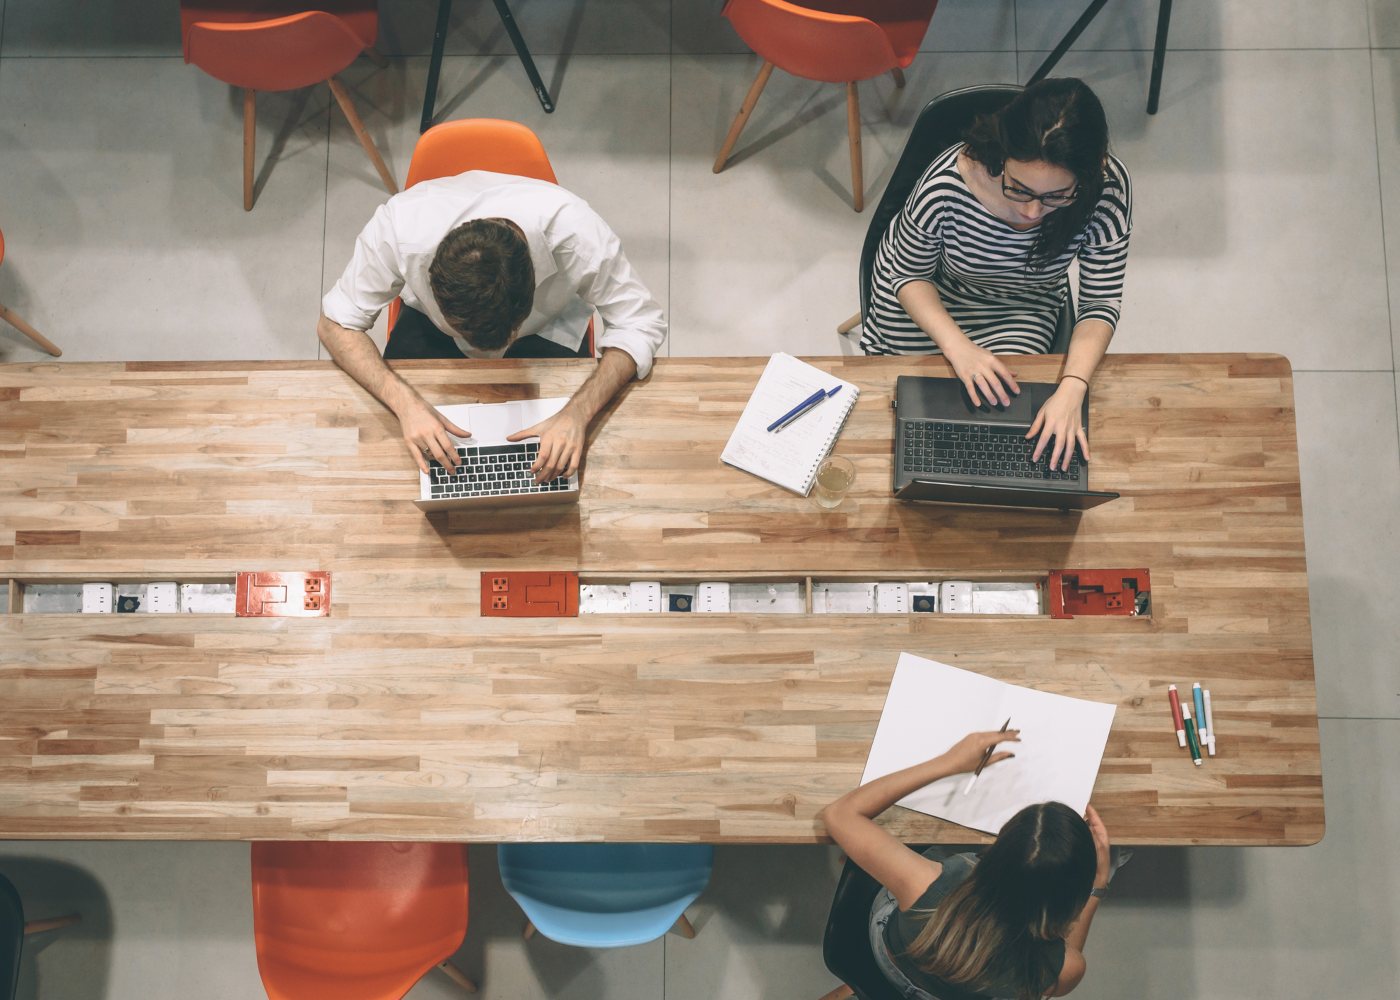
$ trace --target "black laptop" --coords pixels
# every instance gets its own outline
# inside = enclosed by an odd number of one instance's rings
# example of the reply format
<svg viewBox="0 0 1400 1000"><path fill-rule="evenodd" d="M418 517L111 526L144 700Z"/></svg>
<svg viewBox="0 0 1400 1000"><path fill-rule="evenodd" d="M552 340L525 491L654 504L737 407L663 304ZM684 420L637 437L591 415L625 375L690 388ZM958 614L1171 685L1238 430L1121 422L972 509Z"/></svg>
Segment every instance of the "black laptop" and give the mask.
<svg viewBox="0 0 1400 1000"><path fill-rule="evenodd" d="M894 396L895 424L893 490L900 500L988 506L1081 510L1118 498L1119 493L1088 490L1087 468L1077 451L1067 471L1049 469L1053 443L1048 445L1039 462L1030 461L1037 441L1024 438L1038 410L1057 388L1052 384L1019 382L1020 395L1010 394L1010 406L975 406L959 379L899 375ZM1088 399L1084 400L1083 425L1088 428Z"/></svg>

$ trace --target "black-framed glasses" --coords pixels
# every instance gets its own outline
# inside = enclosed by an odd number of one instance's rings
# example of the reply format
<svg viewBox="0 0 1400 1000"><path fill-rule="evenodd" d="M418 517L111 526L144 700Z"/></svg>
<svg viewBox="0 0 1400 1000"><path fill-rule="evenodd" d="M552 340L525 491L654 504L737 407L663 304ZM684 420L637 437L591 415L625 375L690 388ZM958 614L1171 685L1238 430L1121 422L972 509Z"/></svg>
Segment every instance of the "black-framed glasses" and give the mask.
<svg viewBox="0 0 1400 1000"><path fill-rule="evenodd" d="M1010 200L1020 203L1041 202L1046 208L1056 208L1068 206L1074 202L1077 196L1077 185L1069 191L1050 192L1045 194L1037 194L1019 185L1019 183L1009 179L1004 171L1001 178L1002 193Z"/></svg>

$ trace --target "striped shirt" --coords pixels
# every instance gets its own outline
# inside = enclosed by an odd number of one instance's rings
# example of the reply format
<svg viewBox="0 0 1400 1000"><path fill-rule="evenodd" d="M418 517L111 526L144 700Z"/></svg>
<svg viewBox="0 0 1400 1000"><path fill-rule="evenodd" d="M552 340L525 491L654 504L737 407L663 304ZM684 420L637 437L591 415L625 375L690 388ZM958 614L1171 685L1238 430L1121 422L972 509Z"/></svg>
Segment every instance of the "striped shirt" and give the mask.
<svg viewBox="0 0 1400 1000"><path fill-rule="evenodd" d="M908 281L931 281L953 320L973 342L997 354L1047 353L1053 342L1059 315L1069 288L1068 269L1076 258L1079 264L1077 321L1099 319L1114 327L1118 321L1131 225L1131 196L1129 174L1119 159L1109 155L1103 194L1082 232L1048 265L1032 267L1027 261L1039 227L1019 231L989 212L969 189L958 168L961 142L938 156L924 173L901 212L893 219L878 248L873 267L871 295L860 344L866 354L939 353L939 348L898 303L897 293Z"/></svg>

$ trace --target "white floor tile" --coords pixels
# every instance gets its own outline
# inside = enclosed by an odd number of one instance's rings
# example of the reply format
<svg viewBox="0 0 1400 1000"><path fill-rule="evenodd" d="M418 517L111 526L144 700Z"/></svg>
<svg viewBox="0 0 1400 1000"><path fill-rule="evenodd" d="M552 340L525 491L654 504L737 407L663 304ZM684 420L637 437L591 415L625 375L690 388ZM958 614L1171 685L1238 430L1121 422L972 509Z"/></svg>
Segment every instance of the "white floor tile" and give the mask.
<svg viewBox="0 0 1400 1000"><path fill-rule="evenodd" d="M1366 48L1368 44L1366 0L1214 0L1208 3L1177 2L1173 4L1168 35L1168 49ZM1072 51L1152 48L1155 43L1159 7L1158 0L1129 0L1107 4L1076 42ZM1052 50L1087 7L1090 0L1016 0L1019 50Z"/></svg>
<svg viewBox="0 0 1400 1000"><path fill-rule="evenodd" d="M1390 589L1376 582L1390 579L1400 561L1400 445L1397 441L1394 376L1390 373L1297 373L1295 383L1315 668L1320 716L1400 718L1400 673L1396 669L1396 649L1400 647L1400 621Z"/></svg>
<svg viewBox="0 0 1400 1000"><path fill-rule="evenodd" d="M1400 69L1400 49L1376 50L1371 53L1372 63L1379 166L1385 240L1385 260L1389 283L1393 357L1395 366L1400 370L1400 123ZM1400 24L1400 0L1394 6L1396 20ZM1395 37L1400 42L1400 28Z"/></svg>
<svg viewBox="0 0 1400 1000"><path fill-rule="evenodd" d="M0 274L0 298L61 347L65 360L252 359L315 357L314 330L323 232L327 88L259 96L258 164L261 190L252 213L242 211L242 100L233 90L175 59L0 59L0 172L0 213L8 248ZM43 356L15 333L0 330L0 360L29 360Z"/></svg>
<svg viewBox="0 0 1400 1000"><path fill-rule="evenodd" d="M1383 263L1369 53L1343 51L1174 52L1158 115L1145 116L1149 53L1073 53L1060 65L1066 74L1080 74L1104 100L1110 122L1112 147L1133 172L1134 230L1122 317L1114 351L1268 351L1288 355L1295 368L1389 370L1393 365ZM1040 55L1021 53L1023 80ZM1308 122L1309 141L1300 144L1299 122Z"/></svg>
<svg viewBox="0 0 1400 1000"><path fill-rule="evenodd" d="M213 1000L245 1000L262 995L253 945L248 844L128 842L0 842L0 869L17 885L29 919L80 913L81 924L37 938L25 949L18 1000L171 1000L196 996Z"/></svg>
<svg viewBox="0 0 1400 1000"><path fill-rule="evenodd" d="M819 846L737 846L717 848L715 870L709 889L688 911L698 935L691 941L669 939L666 954L666 1000L708 1000L715 997L752 998L783 997L798 1000L817 1000L838 984L821 962L822 935L842 862L836 848Z"/></svg>
<svg viewBox="0 0 1400 1000"><path fill-rule="evenodd" d="M1368 0L1367 4L1370 27L1370 45L1377 47L1400 47L1400 0Z"/></svg>
<svg viewBox="0 0 1400 1000"><path fill-rule="evenodd" d="M1112 893L1094 921L1086 953L1088 972L1075 1000L1209 998L1213 1000L1254 1000L1261 997L1389 998L1400 990L1400 958L1393 944L1400 938L1400 870L1393 844L1400 825L1400 797L1377 776L1393 774L1400 765L1400 722L1345 720L1321 724L1327 832L1320 845L1304 848L1204 848L1141 851L1115 880Z"/></svg>
<svg viewBox="0 0 1400 1000"><path fill-rule="evenodd" d="M509 7L531 56L566 54L660 54L670 52L670 0L509 0ZM457 0L452 7L445 52L451 55L509 55L514 63L516 53L493 3L482 0ZM407 3L388 0L381 4L381 48L388 54L427 55L431 50L438 6L434 0L417 0Z"/></svg>
<svg viewBox="0 0 1400 1000"><path fill-rule="evenodd" d="M673 95L672 236L672 354L681 355L765 354L780 350L811 356L855 352L850 339L836 335L836 327L859 308L857 285L860 250L870 217L916 116L928 99L960 85L1010 80L1014 70L1010 53L925 55L913 64L902 92L887 77L860 86L866 213L852 211L844 88L803 81L775 71L723 173L712 174L713 160L759 65L756 57L675 57Z"/></svg>
<svg viewBox="0 0 1400 1000"><path fill-rule="evenodd" d="M181 54L180 20L178 6L172 2L157 4L132 3L127 0L7 0L4 10L3 36L0 40L0 56L177 56Z"/></svg>
<svg viewBox="0 0 1400 1000"><path fill-rule="evenodd" d="M512 62L490 57L449 57L444 60L439 120L473 117L504 118L524 123L539 134L561 184L587 200L617 233L639 276L665 308L668 296L669 228L669 57L581 56L570 59L565 85L573 91L574 108L568 115L543 113L523 75ZM349 258L355 236L388 195L339 110L332 115L323 290L336 282ZM402 95L423 93L427 59L394 60L386 71L361 62L346 77L361 113L396 179L403 184L418 136L419 108ZM541 58L542 73L552 73L558 61L553 57ZM376 342L383 346L384 317L375 327Z"/></svg>

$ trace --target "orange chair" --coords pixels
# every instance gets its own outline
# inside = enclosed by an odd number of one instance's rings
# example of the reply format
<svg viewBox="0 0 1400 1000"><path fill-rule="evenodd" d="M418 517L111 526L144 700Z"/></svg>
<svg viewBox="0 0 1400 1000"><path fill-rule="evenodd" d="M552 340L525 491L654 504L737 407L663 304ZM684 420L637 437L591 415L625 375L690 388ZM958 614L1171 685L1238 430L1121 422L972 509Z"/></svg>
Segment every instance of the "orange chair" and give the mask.
<svg viewBox="0 0 1400 1000"><path fill-rule="evenodd" d="M420 136L411 159L405 188L410 188L419 182L459 174L472 169L529 177L557 184L557 179L544 147L534 132L526 126L517 122L495 119L465 119L435 125ZM389 306L388 327L391 333L399 314L402 301L396 298ZM586 336L590 354L594 353L594 327L591 319Z"/></svg>
<svg viewBox="0 0 1400 1000"><path fill-rule="evenodd" d="M469 993L477 988L449 959L459 946L467 929L468 889L465 846L452 844L265 842L252 845L252 877L255 944L260 975L270 1000L400 1000L430 968L437 966Z"/></svg>
<svg viewBox="0 0 1400 1000"><path fill-rule="evenodd" d="M857 82L890 72L899 88L905 84L902 70L914 60L938 0L804 0L804 7L784 0L727 0L723 13L746 44L765 60L728 132L713 168L716 174L723 169L775 66L803 79L846 84L848 132L852 171L854 210L864 210L860 122Z"/></svg>
<svg viewBox="0 0 1400 1000"><path fill-rule="evenodd" d="M182 32L185 60L221 81L244 89L244 210L252 209L254 193L255 95L257 91L286 91L326 82L390 194L399 190L355 109L349 95L336 76L365 51L377 57L372 47L378 31L377 0L346 0L326 5L332 9L305 9L306 4L277 0L247 0L222 4L181 0Z"/></svg>
<svg viewBox="0 0 1400 1000"><path fill-rule="evenodd" d="M31 326L22 318L0 302L0 318L16 328L42 349L53 356L58 357L62 354L61 350ZM4 258L5 246L3 232L0 232L0 263Z"/></svg>

